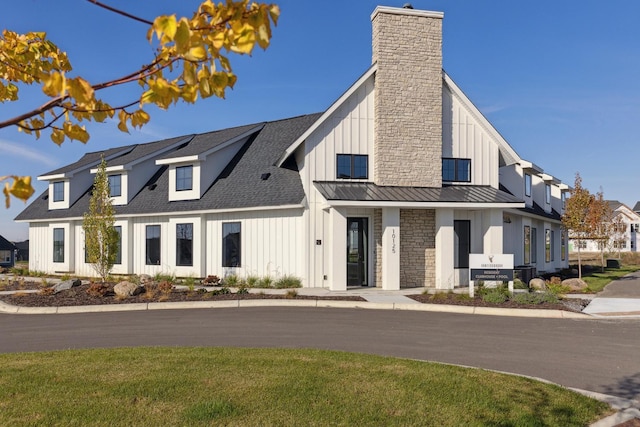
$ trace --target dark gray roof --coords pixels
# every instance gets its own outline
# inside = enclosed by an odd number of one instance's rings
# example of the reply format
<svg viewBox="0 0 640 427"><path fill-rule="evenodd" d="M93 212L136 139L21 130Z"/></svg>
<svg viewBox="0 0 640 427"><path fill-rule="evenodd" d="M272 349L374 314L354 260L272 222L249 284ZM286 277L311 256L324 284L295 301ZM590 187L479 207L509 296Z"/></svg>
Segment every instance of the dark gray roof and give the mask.
<svg viewBox="0 0 640 427"><path fill-rule="evenodd" d="M164 149L183 140L187 143L195 136L193 135L180 136L159 141L142 144L136 144L133 148L122 155L107 161L107 166L119 166L127 164Z"/></svg>
<svg viewBox="0 0 640 427"><path fill-rule="evenodd" d="M272 122L268 122L250 138L199 200L168 202L168 170L167 166L159 167L157 173L150 179L139 193L125 206L115 206L116 215L161 213L166 212L181 212L205 210L279 206L302 203L304 192L298 171L293 168L273 166L285 149L319 118L321 114L313 114ZM85 194L68 209L48 210L47 189L17 216L15 220L58 219L82 216L88 209L91 188L87 188ZM269 173L268 179L264 180L260 176ZM196 141L197 136L190 141Z"/></svg>
<svg viewBox="0 0 640 427"><path fill-rule="evenodd" d="M0 234L0 250L15 250L16 248L16 246L12 243L2 236Z"/></svg>
<svg viewBox="0 0 640 427"><path fill-rule="evenodd" d="M265 125L264 123L255 124L242 126L196 135L191 142L178 150L166 155L159 157L159 159L164 159L194 155L198 155L239 136L259 126Z"/></svg>
<svg viewBox="0 0 640 427"><path fill-rule="evenodd" d="M122 152L126 153L131 151L136 145L130 145L132 146L117 147L102 151L87 153L76 162L46 173L39 176L44 176L60 174L70 172L87 167L90 167L99 163L102 156L108 158L117 153Z"/></svg>
<svg viewBox="0 0 640 427"><path fill-rule="evenodd" d="M532 207L525 206L524 208L518 208L520 211L542 217L559 221L561 221L561 214L554 209L549 213L547 212L540 206L534 201ZM499 189L511 195L512 194L507 188L500 184Z"/></svg>
<svg viewBox="0 0 640 427"><path fill-rule="evenodd" d="M445 186L440 188L436 187L381 186L375 184L371 182L344 182L326 181L313 183L326 200L343 201L395 202L457 203L506 203L523 204L521 200L498 189L488 186Z"/></svg>
<svg viewBox="0 0 640 427"><path fill-rule="evenodd" d="M636 203L633 208L633 211L638 212L640 212L640 201L636 202Z"/></svg>

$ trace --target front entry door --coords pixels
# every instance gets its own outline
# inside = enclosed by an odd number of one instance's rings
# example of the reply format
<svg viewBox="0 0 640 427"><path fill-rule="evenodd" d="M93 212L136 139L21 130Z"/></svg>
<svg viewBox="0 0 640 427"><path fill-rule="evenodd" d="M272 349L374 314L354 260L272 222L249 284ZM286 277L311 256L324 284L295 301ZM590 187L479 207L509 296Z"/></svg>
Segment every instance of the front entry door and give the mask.
<svg viewBox="0 0 640 427"><path fill-rule="evenodd" d="M349 217L347 220L347 286L368 286L367 274L368 268L368 218L355 218Z"/></svg>

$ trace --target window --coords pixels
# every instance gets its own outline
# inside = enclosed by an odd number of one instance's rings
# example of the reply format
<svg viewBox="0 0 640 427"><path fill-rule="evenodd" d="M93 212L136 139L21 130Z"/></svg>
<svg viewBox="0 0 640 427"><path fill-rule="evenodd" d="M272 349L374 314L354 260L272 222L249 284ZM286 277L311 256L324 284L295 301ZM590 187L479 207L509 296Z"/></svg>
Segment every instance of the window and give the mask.
<svg viewBox="0 0 640 427"><path fill-rule="evenodd" d="M56 202L64 201L64 182L60 181L53 183L53 201Z"/></svg>
<svg viewBox="0 0 640 427"><path fill-rule="evenodd" d="M545 189L545 198L546 204L550 204L551 202L551 188L550 184L546 184Z"/></svg>
<svg viewBox="0 0 640 427"><path fill-rule="evenodd" d="M0 253L0 261L5 262L11 262L11 250L1 250Z"/></svg>
<svg viewBox="0 0 640 427"><path fill-rule="evenodd" d="M454 268L469 268L470 238L470 221L466 220L454 220Z"/></svg>
<svg viewBox="0 0 640 427"><path fill-rule="evenodd" d="M146 265L160 265L160 236L161 230L160 225L147 225L146 228Z"/></svg>
<svg viewBox="0 0 640 427"><path fill-rule="evenodd" d="M337 179L368 179L368 155L337 154Z"/></svg>
<svg viewBox="0 0 640 427"><path fill-rule="evenodd" d="M554 233L553 231L549 229L545 229L545 260L546 262L550 262L554 261L554 245L553 243Z"/></svg>
<svg viewBox="0 0 640 427"><path fill-rule="evenodd" d="M222 267L241 267L241 222L233 222L231 223L222 223Z"/></svg>
<svg viewBox="0 0 640 427"><path fill-rule="evenodd" d="M112 197L116 197L121 196L121 176L122 175L119 174L115 175L109 175L108 178L110 196Z"/></svg>
<svg viewBox="0 0 640 427"><path fill-rule="evenodd" d="M529 226L524 226L524 260L523 260L525 265L530 264L531 260L531 227Z"/></svg>
<svg viewBox="0 0 640 427"><path fill-rule="evenodd" d="M564 192L562 192L561 197L562 205L562 209L566 209L566 193Z"/></svg>
<svg viewBox="0 0 640 427"><path fill-rule="evenodd" d="M564 261L565 261L566 257L566 232L567 231L563 230L561 232L561 260Z"/></svg>
<svg viewBox="0 0 640 427"><path fill-rule="evenodd" d="M537 229L532 227L531 232L531 263L533 264L537 263Z"/></svg>
<svg viewBox="0 0 640 427"><path fill-rule="evenodd" d="M115 260L114 261L114 265L118 265L122 264L122 227L120 226L114 226L115 231L118 235L118 243Z"/></svg>
<svg viewBox="0 0 640 427"><path fill-rule="evenodd" d="M176 167L176 191L181 191L192 190L193 166L189 165L189 166Z"/></svg>
<svg viewBox="0 0 640 427"><path fill-rule="evenodd" d="M184 224L176 224L176 266L193 266L193 223L186 223Z"/></svg>
<svg viewBox="0 0 640 427"><path fill-rule="evenodd" d="M53 228L53 262L60 263L64 262L64 228Z"/></svg>
<svg viewBox="0 0 640 427"><path fill-rule="evenodd" d="M469 159L447 158L442 158L442 181L459 182L470 182L471 180L470 176L471 160Z"/></svg>
<svg viewBox="0 0 640 427"><path fill-rule="evenodd" d="M530 174L525 174L524 179L525 177L525 196L529 197L531 196L531 192L532 178Z"/></svg>

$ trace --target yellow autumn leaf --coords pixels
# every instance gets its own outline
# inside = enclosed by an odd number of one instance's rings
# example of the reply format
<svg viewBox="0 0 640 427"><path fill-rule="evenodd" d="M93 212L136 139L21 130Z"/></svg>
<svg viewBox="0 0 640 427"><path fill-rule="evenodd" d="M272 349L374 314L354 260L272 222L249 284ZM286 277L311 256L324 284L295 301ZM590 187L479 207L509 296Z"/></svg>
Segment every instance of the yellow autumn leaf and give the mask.
<svg viewBox="0 0 640 427"><path fill-rule="evenodd" d="M10 206L10 199L9 184L7 183L5 183L3 190L3 192L5 196L5 207L8 209Z"/></svg>
<svg viewBox="0 0 640 427"><path fill-rule="evenodd" d="M65 133L62 130L58 129L53 129L50 138L51 136L52 141L58 145L61 145L64 141L65 137Z"/></svg>
<svg viewBox="0 0 640 427"><path fill-rule="evenodd" d="M185 59L189 60L190 61L200 61L206 59L207 55L207 53L206 49L202 46L195 46L191 48L190 48L188 52L184 55Z"/></svg>
<svg viewBox="0 0 640 427"><path fill-rule="evenodd" d="M157 37L160 41L164 43L165 36L169 41L173 41L176 34L177 28L177 23L175 15L162 15L164 16L159 16L154 20L153 27Z"/></svg>
<svg viewBox="0 0 640 427"><path fill-rule="evenodd" d="M231 51L242 54L250 54L254 46L256 41L256 37L254 32L251 26L245 23L238 31L234 28L234 34L238 35L234 39L230 47Z"/></svg>
<svg viewBox="0 0 640 427"><path fill-rule="evenodd" d="M277 25L278 19L280 15L280 10L278 5L272 4L269 8L269 12L271 19L274 23L274 25Z"/></svg>
<svg viewBox="0 0 640 427"><path fill-rule="evenodd" d="M52 72L48 77L43 79L44 84L42 88L43 92L50 97L54 97L59 96L64 94L65 90L65 77L63 73L57 72Z"/></svg>
<svg viewBox="0 0 640 427"><path fill-rule="evenodd" d="M88 82L80 77L77 77L72 79L67 80L67 88L69 95L75 99L79 104L85 104L90 102L93 98L94 94L94 90Z"/></svg>
<svg viewBox="0 0 640 427"><path fill-rule="evenodd" d="M127 133L129 133L129 131L126 123L127 119L127 114L124 110L120 110L118 114L119 122L118 126L117 126L120 131Z"/></svg>
<svg viewBox="0 0 640 427"><path fill-rule="evenodd" d="M8 190L10 194L17 198L26 202L27 200L35 191L31 184L31 176L14 176L12 185Z"/></svg>
<svg viewBox="0 0 640 427"><path fill-rule="evenodd" d="M175 43L178 54L183 53L187 51L190 45L191 29L190 31L189 25L186 18L181 18L178 25L175 36Z"/></svg>

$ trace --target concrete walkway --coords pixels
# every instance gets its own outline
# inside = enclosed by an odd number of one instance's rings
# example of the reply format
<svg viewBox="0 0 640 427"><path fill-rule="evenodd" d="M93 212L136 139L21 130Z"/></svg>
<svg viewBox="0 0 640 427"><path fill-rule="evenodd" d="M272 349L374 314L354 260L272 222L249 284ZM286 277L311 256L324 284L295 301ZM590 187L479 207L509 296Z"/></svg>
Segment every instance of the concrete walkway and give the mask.
<svg viewBox="0 0 640 427"><path fill-rule="evenodd" d="M610 283L599 293L595 297L592 301L582 312L596 317L611 318L635 318L640 319L640 271L627 275Z"/></svg>

